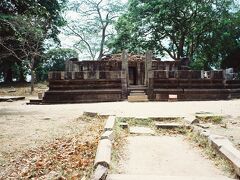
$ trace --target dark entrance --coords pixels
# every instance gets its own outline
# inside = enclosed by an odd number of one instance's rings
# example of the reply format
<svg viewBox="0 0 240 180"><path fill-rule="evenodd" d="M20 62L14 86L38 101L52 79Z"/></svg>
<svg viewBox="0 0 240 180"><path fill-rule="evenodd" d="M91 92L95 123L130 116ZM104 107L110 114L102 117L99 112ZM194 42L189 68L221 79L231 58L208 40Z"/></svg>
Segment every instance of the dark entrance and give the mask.
<svg viewBox="0 0 240 180"><path fill-rule="evenodd" d="M135 67L129 67L129 85L137 85L137 68Z"/></svg>

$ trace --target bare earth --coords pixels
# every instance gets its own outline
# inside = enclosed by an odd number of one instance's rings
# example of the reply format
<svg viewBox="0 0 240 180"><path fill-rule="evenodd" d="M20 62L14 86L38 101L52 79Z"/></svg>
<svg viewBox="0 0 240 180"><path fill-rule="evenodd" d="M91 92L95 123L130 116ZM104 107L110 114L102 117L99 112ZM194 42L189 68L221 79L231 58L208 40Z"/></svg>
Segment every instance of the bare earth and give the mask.
<svg viewBox="0 0 240 180"><path fill-rule="evenodd" d="M80 116L84 111L97 112L101 114L113 114L118 116L133 117L181 116L188 116L202 111L231 116L236 122L235 127L240 126L240 100L233 100L229 101L206 101L194 102L196 101L188 102L156 102L138 103L118 102L101 103L81 104L46 105L26 105L27 101L7 102L0 102L0 142L1 148L0 152L1 154L5 152L14 151L19 148L25 148L29 146L32 146L43 143L46 139L50 139L56 136L63 135L76 128L83 125L80 123L72 122L72 120Z"/></svg>
<svg viewBox="0 0 240 180"><path fill-rule="evenodd" d="M179 102L156 102L138 103L118 102L103 103L81 104L46 105L26 105L27 100L22 101L12 102L0 102L0 168L8 159L6 158L7 154L12 153L14 154L33 147L39 146L57 137L66 136L70 135L75 131L84 131L84 122L74 121L77 117L81 116L84 111L97 112L101 114L111 114L119 116L132 117L147 117L170 116L185 116L192 115L198 112L204 111L219 114L227 115L232 118L234 118L237 124L231 125L235 129L240 127L240 100L223 101ZM228 136L232 136L236 140L236 144L240 143L240 135L236 129L234 135L230 134L234 131L228 131ZM219 133L223 133L220 130Z"/></svg>
<svg viewBox="0 0 240 180"><path fill-rule="evenodd" d="M201 153L198 149L194 149L188 142L184 140L184 137L179 135L175 137L171 136L132 136L128 137L128 144L125 152L126 156L120 163L122 168L122 173L129 175L145 175L158 175L164 177L172 176L175 177L206 177L218 179L228 179L227 177L223 178L224 177L223 173L214 166L211 162L201 155Z"/></svg>

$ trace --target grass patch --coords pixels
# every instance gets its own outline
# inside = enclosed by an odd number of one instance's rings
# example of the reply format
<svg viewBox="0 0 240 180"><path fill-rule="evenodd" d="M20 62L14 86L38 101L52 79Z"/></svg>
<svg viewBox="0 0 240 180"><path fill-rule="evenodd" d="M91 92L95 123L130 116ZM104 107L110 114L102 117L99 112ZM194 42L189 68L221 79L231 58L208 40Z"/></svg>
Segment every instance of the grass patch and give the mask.
<svg viewBox="0 0 240 180"><path fill-rule="evenodd" d="M126 144L126 138L128 135L128 134L127 130L122 129L119 125L120 122L118 121L117 120L114 129L114 141L112 150L111 165L111 169L110 169L112 173L120 173L119 163L122 158L124 158L124 148Z"/></svg>
<svg viewBox="0 0 240 180"><path fill-rule="evenodd" d="M193 142L193 144L201 149L203 153L208 159L212 160L213 163L227 175L232 178L235 174L234 173L234 168L228 160L220 155L214 148L210 146L207 139L192 131L193 130L188 130L186 134L187 139L191 142Z"/></svg>
<svg viewBox="0 0 240 180"><path fill-rule="evenodd" d="M205 115L207 116L196 116L199 120L200 121L206 123L211 123L218 124L222 122L223 121L223 117L221 116L211 116Z"/></svg>
<svg viewBox="0 0 240 180"><path fill-rule="evenodd" d="M157 135L166 136L170 136L185 135L187 133L188 129L185 127L181 128L177 128L169 129L158 128L155 128L155 131Z"/></svg>
<svg viewBox="0 0 240 180"><path fill-rule="evenodd" d="M121 117L116 120L119 122L124 122L128 123L129 126L140 126L149 127L153 127L154 125L154 121L152 119L148 118L123 118Z"/></svg>

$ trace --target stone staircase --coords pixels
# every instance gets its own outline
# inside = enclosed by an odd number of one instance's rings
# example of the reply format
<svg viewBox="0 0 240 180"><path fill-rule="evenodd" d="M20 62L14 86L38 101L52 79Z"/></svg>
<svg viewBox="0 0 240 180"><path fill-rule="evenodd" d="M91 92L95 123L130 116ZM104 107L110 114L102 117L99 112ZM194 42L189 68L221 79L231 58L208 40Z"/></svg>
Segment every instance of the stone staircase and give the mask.
<svg viewBox="0 0 240 180"><path fill-rule="evenodd" d="M148 102L149 100L148 101L148 96L146 95L146 91L147 87L145 86L139 85L135 85L137 86L131 86L128 88L130 92L129 96L128 97L128 102Z"/></svg>

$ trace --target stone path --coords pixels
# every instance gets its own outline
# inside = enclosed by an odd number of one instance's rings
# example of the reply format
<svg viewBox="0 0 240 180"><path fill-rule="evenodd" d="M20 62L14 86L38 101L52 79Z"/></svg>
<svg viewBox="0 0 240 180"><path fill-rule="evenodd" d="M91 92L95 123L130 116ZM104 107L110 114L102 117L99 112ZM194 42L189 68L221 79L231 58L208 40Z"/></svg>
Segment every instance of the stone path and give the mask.
<svg viewBox="0 0 240 180"><path fill-rule="evenodd" d="M121 172L124 174L113 174L108 176L108 180L140 180L144 179L155 180L161 179L162 180L176 180L180 179L189 180L225 180L230 179L223 176L223 173L214 166L211 162L201 155L200 150L195 149L185 140L183 136L172 137L170 136L143 136L128 136L128 144L126 150L126 157L120 162Z"/></svg>

